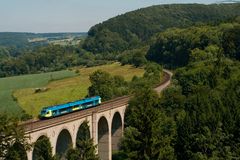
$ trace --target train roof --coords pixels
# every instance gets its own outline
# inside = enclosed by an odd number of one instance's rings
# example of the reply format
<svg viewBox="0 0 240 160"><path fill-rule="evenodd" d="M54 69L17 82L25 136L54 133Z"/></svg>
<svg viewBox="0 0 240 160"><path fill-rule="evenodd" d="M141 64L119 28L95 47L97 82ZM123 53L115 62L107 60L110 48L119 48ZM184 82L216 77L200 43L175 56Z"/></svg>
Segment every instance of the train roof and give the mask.
<svg viewBox="0 0 240 160"><path fill-rule="evenodd" d="M41 110L57 110L62 109L68 107L79 105L84 104L82 103L87 103L95 100L99 100L100 98L100 96L95 96L93 97L87 98L80 100L75 101L66 103L64 104L57 105L46 107L45 107Z"/></svg>

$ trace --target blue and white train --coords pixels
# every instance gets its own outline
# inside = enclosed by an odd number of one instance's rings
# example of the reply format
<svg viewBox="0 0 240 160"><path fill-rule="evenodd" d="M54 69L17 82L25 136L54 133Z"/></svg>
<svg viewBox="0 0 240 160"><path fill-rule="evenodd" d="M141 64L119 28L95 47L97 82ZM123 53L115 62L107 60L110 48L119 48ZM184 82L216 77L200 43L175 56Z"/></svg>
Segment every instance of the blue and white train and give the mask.
<svg viewBox="0 0 240 160"><path fill-rule="evenodd" d="M71 102L64 104L57 105L53 106L45 107L41 110L40 115L39 115L41 119L48 118L50 118L58 116L72 112L79 110L82 110L99 105L100 103L101 105L101 98L100 96L96 96L94 97L88 98Z"/></svg>

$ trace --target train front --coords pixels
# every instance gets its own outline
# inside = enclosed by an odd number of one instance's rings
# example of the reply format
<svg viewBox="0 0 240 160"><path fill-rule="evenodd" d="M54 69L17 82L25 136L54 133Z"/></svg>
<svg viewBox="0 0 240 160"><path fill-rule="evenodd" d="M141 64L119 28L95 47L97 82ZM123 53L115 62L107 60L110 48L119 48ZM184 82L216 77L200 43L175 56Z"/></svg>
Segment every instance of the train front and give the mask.
<svg viewBox="0 0 240 160"><path fill-rule="evenodd" d="M52 111L46 108L43 108L41 111L39 116L41 119L48 118L52 117Z"/></svg>

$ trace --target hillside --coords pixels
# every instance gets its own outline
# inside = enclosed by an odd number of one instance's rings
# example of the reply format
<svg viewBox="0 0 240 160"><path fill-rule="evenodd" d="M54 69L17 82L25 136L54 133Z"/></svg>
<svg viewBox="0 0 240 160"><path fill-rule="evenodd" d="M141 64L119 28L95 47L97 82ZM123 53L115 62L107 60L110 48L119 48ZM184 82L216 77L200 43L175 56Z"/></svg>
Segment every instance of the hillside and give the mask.
<svg viewBox="0 0 240 160"><path fill-rule="evenodd" d="M133 48L149 40L150 37L157 33L165 30L172 27L183 28L188 27L194 25L199 25L205 23L214 24L231 19L235 16L240 15L240 3L234 4L214 4L210 5L194 4L186 4L164 5L159 5L141 9L124 14L110 19L102 23L96 25L91 28L88 33L88 37L85 42L83 46L86 50L96 53L111 52L117 52Z"/></svg>
<svg viewBox="0 0 240 160"><path fill-rule="evenodd" d="M216 59L219 55L217 54L224 53L225 57L236 60L240 60L239 48L240 42L239 43L240 33L240 22L239 17L231 23L223 23L219 25L213 26L206 25L206 26L191 27L183 29L175 28L169 29L156 36L157 38L156 42L153 43L147 53L146 58L151 61L154 61L169 68L174 68L184 66L190 63L206 60L211 60Z"/></svg>
<svg viewBox="0 0 240 160"><path fill-rule="evenodd" d="M70 38L74 38L85 37L86 35L86 33L82 32L84 33L34 33L16 32L0 32L0 47L13 47L17 49L21 49L29 47L45 45L53 41L58 40L66 39Z"/></svg>

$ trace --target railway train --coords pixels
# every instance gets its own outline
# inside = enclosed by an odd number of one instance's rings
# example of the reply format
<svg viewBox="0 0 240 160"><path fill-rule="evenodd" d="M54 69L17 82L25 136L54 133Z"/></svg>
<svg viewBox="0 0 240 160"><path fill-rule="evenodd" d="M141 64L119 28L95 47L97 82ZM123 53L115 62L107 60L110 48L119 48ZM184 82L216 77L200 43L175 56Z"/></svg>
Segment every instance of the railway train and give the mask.
<svg viewBox="0 0 240 160"><path fill-rule="evenodd" d="M101 97L99 96L94 96L96 97L92 97L79 100L72 102L67 103L53 106L45 107L41 110L39 117L41 119L50 118L58 116L72 112L79 110L82 110L99 105L100 103L101 105Z"/></svg>

